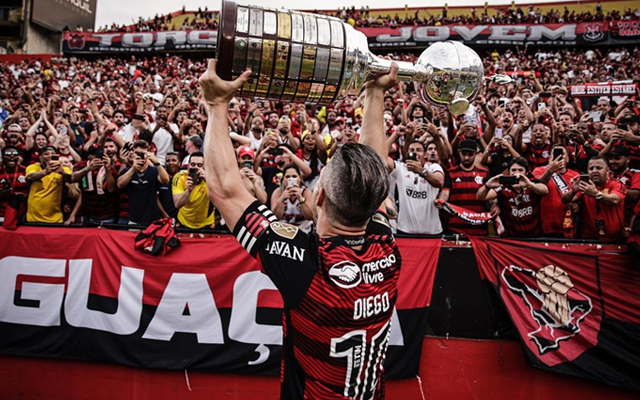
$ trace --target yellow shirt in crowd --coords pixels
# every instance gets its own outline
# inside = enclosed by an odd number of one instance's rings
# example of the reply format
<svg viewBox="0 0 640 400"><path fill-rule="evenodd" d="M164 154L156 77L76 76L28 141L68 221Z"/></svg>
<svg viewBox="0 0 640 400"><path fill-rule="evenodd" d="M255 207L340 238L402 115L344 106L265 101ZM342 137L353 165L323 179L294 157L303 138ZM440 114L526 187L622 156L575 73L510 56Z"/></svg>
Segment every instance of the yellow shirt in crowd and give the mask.
<svg viewBox="0 0 640 400"><path fill-rule="evenodd" d="M27 218L27 222L56 223L64 223L61 205L64 184L62 174L54 172L44 177L39 181L35 181L31 183L28 199ZM33 173L40 172L43 170L40 164L36 163L29 166L26 170L26 175ZM72 172L68 167L63 167L65 174L71 174Z"/></svg>
<svg viewBox="0 0 640 400"><path fill-rule="evenodd" d="M181 224L191 229L199 229L204 227L213 225L215 223L214 212L209 213L209 206L210 202L207 193L206 182L202 181L194 187L190 195L187 203L178 210L178 219ZM172 194L181 194L187 192L187 182L188 172L184 171L179 173L174 177L172 185Z"/></svg>

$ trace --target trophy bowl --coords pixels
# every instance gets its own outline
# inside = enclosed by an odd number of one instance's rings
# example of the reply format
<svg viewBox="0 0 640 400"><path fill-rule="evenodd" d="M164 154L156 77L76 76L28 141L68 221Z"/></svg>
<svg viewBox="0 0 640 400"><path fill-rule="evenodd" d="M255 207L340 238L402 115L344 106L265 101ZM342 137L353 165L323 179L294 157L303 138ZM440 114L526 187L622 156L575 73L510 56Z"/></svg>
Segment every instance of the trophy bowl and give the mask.
<svg viewBox="0 0 640 400"><path fill-rule="evenodd" d="M238 96L273 100L322 104L328 104L339 98L360 92L367 81L389 72L392 61L378 57L370 52L365 35L337 18L302 12L248 5L238 5L232 1L224 0L221 9L217 46L217 74L227 80L235 79L249 67L252 75L239 91ZM470 102L478 93L484 83L482 62L475 52L462 44L455 42L437 42L424 51L415 65L408 62L396 61L399 67L398 79L402 81L415 81L423 99L436 106L447 107L455 116L465 112Z"/></svg>

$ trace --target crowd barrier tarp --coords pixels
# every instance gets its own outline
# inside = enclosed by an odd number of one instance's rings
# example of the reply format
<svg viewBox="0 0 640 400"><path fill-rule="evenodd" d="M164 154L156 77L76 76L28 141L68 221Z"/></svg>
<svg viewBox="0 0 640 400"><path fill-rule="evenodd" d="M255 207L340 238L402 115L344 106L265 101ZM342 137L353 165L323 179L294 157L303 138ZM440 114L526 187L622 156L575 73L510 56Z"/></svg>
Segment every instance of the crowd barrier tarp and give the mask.
<svg viewBox="0 0 640 400"><path fill-rule="evenodd" d="M165 256L155 257L133 250L135 233L102 229L87 229L22 227L12 234L0 228L0 354L41 356L123 364L130 366L172 370L195 369L220 372L277 375L279 370L282 338L282 301L272 282L258 270L257 264L229 234L214 238L183 239L181 245ZM398 239L403 258L398 299L393 317L386 368L389 378L408 378L417 375L435 273L441 246L440 239L407 239Z"/></svg>
<svg viewBox="0 0 640 400"><path fill-rule="evenodd" d="M564 46L571 45L615 45L640 43L640 21L610 21L604 22L499 25L450 25L428 26L405 26L394 28L373 27L369 28L355 28L365 34L371 49L423 48L434 42L446 40L461 41L468 45L509 46L529 43L537 45ZM118 32L99 33L79 32L65 32L62 41L62 51L69 54L134 53L184 51L210 51L216 48L217 30L181 30L175 31L122 33Z"/></svg>
<svg viewBox="0 0 640 400"><path fill-rule="evenodd" d="M640 286L640 272L632 267L630 256L627 252L599 251L595 245L591 251L569 245L545 243L538 244L485 238L471 238L481 276L496 289L508 311L521 339L528 362L534 367L601 381L613 385L640 390Z"/></svg>

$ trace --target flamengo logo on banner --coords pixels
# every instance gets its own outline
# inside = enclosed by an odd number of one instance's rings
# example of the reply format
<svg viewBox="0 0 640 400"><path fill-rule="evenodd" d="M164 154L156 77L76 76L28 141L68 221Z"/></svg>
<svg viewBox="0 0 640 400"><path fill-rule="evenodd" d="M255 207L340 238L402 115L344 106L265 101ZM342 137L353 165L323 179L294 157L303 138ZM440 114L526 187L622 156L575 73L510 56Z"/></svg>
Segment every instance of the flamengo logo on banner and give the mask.
<svg viewBox="0 0 640 400"><path fill-rule="evenodd" d="M72 327L93 329L119 335L132 335L143 329L142 339L168 341L178 332L195 334L199 344L225 344L224 337L238 342L263 345L282 345L282 329L280 325L260 324L256 322L259 295L264 290L277 290L271 280L259 271L252 271L241 274L234 281L223 284L233 286L233 300L227 336L223 333L224 328L212 289L205 274L189 273L173 273L166 286L153 316L146 327L141 325L143 306L143 282L145 270L122 265L121 269L117 311L112 313L89 309L88 305L92 268L92 259L68 260L46 259L9 256L0 260L0 322L36 326L53 327L62 325L61 312L63 308L66 322ZM399 320L394 310L390 345L403 345L402 333ZM35 306L17 305L14 297L17 281L23 282L19 300L31 300ZM54 278L67 278L68 284L36 282L37 277ZM188 316L183 312L188 305Z"/></svg>
<svg viewBox="0 0 640 400"><path fill-rule="evenodd" d="M416 42L433 42L447 40L454 32L465 41L486 42L499 42L503 41L510 42L540 41L544 38L553 41L559 41L565 43L569 41L576 41L576 24L567 24L554 29L548 26L542 25L480 25L471 27L465 26L442 26L408 27L399 28L399 35L382 34L376 37L377 43L372 43L373 46L398 45L398 42L406 42L412 40ZM474 39L486 29L490 32L489 38L483 41Z"/></svg>

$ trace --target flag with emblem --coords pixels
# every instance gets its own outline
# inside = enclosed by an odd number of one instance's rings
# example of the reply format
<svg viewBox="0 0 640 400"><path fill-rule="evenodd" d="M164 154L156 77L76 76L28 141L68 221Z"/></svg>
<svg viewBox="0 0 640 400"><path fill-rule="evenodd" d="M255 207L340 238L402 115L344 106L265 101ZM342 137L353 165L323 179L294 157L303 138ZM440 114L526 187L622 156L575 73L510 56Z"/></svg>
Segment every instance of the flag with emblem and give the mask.
<svg viewBox="0 0 640 400"><path fill-rule="evenodd" d="M640 390L640 272L633 267L628 253L613 246L604 250L588 245L576 244L526 243L488 238L472 237L471 239L482 278L489 281L501 298L521 338L528 363L538 368L601 381L617 386Z"/></svg>

